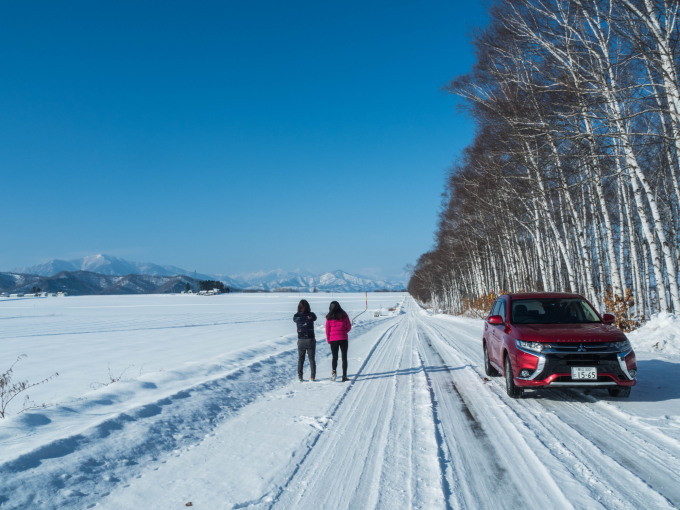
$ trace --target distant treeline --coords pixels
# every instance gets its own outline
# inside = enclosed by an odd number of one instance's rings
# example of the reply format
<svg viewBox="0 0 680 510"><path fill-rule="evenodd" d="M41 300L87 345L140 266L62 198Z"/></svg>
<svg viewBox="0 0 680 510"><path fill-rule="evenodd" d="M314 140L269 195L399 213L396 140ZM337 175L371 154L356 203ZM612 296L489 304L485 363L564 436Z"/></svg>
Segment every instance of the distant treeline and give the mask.
<svg viewBox="0 0 680 510"><path fill-rule="evenodd" d="M217 290L222 293L230 293L230 288L224 284L224 282L213 280L200 280L199 283L199 290L204 291ZM190 290L191 288L189 283L187 283L188 288L185 290Z"/></svg>

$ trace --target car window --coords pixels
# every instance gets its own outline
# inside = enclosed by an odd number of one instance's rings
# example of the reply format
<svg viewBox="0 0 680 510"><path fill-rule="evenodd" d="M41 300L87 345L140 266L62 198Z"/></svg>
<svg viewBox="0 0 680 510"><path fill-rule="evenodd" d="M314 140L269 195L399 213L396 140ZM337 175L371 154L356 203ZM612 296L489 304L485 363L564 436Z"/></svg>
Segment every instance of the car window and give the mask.
<svg viewBox="0 0 680 510"><path fill-rule="evenodd" d="M592 308L584 299L578 298L534 298L530 299L513 300L512 305L512 322L518 324L547 324L570 323L584 323L601 322L596 313Z"/></svg>
<svg viewBox="0 0 680 510"><path fill-rule="evenodd" d="M505 322L506 318L506 309L505 302L503 299L499 299L498 302L498 308L496 314L501 316Z"/></svg>
<svg viewBox="0 0 680 510"><path fill-rule="evenodd" d="M490 316L494 315L498 315L497 311L499 307L499 303L500 301L498 298L493 304L491 308L491 310L489 314Z"/></svg>

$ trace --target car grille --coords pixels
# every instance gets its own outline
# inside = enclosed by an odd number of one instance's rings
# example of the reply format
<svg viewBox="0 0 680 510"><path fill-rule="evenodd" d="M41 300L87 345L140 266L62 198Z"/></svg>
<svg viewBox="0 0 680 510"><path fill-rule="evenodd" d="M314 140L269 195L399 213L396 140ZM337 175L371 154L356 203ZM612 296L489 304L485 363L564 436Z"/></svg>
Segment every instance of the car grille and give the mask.
<svg viewBox="0 0 680 510"><path fill-rule="evenodd" d="M572 354L581 356L591 354L604 354L617 353L618 351L614 343L608 342L568 342L551 342L542 352L558 355L568 355Z"/></svg>
<svg viewBox="0 0 680 510"><path fill-rule="evenodd" d="M556 352L564 353L579 352L597 352L606 351L611 349L611 344L607 342L579 343L551 343L552 349Z"/></svg>

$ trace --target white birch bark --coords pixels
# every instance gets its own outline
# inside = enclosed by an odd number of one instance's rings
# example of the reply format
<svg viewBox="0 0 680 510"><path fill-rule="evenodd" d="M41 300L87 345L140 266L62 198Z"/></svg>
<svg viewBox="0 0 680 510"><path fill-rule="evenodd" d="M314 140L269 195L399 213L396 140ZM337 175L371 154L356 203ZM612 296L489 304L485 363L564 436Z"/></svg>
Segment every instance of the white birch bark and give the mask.
<svg viewBox="0 0 680 510"><path fill-rule="evenodd" d="M611 113L612 124L621 142L625 160L627 166L633 176L633 181L638 180L642 188L637 195L644 196L652 214L653 222L651 226L644 226L645 235L652 251L655 264L655 276L659 278L657 282L660 311L669 311L660 259L653 252L658 250L655 236L659 239L659 243L668 276L668 285L672 305L675 310L680 310L680 292L678 288L676 262L671 251L663 226L663 221L658 206L656 196L638 161L626 128L621 121L624 117L621 105L615 95L619 87L611 65L606 65L612 62L606 40L606 35L602 33L600 25L584 10L585 19L596 38L600 54L591 48L591 54L601 62L602 69L606 72L601 83L603 96L606 101L607 108ZM637 212L641 211L640 203ZM643 224L648 222L643 218Z"/></svg>

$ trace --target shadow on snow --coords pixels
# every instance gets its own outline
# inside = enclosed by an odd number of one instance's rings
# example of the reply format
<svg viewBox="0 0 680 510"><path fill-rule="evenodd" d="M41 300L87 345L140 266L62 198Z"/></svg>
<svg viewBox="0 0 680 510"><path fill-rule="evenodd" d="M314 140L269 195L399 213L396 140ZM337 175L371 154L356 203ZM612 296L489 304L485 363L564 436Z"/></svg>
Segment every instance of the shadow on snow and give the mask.
<svg viewBox="0 0 680 510"><path fill-rule="evenodd" d="M469 366L467 365L456 367L445 366L436 366L416 367L401 369L397 369L383 372L369 373L365 374L361 373L352 375L356 381L361 381L385 378L389 378L397 376L409 376L422 373L451 372L455 370L461 370Z"/></svg>

